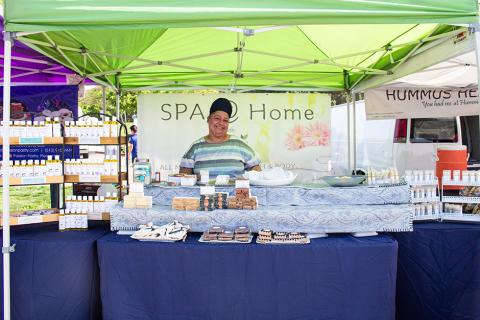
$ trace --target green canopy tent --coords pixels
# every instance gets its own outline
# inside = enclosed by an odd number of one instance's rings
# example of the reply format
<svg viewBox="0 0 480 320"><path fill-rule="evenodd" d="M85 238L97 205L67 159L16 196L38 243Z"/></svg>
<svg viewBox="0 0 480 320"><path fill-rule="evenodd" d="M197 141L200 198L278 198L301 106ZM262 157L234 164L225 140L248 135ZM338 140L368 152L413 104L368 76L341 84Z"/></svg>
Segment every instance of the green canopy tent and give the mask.
<svg viewBox="0 0 480 320"><path fill-rule="evenodd" d="M204 1L114 0L44 0L40 1L18 0L4 0L5 31L5 76L4 101L8 105L10 94L8 81L10 74L10 37L15 38L84 76L117 91L156 88L162 89L211 88L221 91L243 92L251 90L312 91L355 91L393 79L471 49L474 43L467 27L478 23L477 0L460 0L447 2L442 0L380 0L376 1L334 0L314 0L306 1L278 0L256 1L208 0ZM8 161L4 169L3 215L5 223L3 240L4 264L4 319L9 319L9 240ZM3 153L5 159L9 155L8 122L5 127ZM9 118L9 108L4 108L4 119Z"/></svg>

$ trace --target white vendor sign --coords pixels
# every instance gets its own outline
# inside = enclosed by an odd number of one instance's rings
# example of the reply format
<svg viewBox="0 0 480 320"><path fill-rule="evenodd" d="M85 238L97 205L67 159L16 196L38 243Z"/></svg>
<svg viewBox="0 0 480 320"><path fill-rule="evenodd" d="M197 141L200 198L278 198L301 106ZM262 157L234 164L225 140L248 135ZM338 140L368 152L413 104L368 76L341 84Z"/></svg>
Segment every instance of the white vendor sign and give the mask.
<svg viewBox="0 0 480 320"><path fill-rule="evenodd" d="M325 174L330 158L330 96L326 94L255 94L147 94L138 96L138 139L139 157L147 157L153 161L153 169L162 173L178 172L179 161L193 141L208 134L207 116L212 102L219 97L225 97L232 102L233 110L230 127L230 133L245 140L258 154L264 167L278 166L294 171L311 180Z"/></svg>
<svg viewBox="0 0 480 320"><path fill-rule="evenodd" d="M480 110L478 102L477 87L473 86L462 88L452 88L446 87L442 88L408 87L393 86L367 90L365 94L365 101L367 120L380 119L423 118L436 117L445 117L475 115L480 114Z"/></svg>

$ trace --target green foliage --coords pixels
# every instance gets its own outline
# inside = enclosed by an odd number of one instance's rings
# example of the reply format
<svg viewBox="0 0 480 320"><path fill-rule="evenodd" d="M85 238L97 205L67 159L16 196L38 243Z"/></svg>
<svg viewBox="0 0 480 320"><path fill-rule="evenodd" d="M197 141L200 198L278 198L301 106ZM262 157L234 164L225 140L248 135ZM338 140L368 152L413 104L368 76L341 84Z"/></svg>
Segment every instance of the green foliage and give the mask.
<svg viewBox="0 0 480 320"><path fill-rule="evenodd" d="M79 100L79 105L83 113L97 113L102 111L102 91L101 87L97 87L86 92L85 96ZM137 95L141 93L150 93L146 91L137 91L133 92L129 91L130 92L122 92L120 100L120 112L122 119L126 119L128 121L132 121L133 117L137 112ZM116 115L116 96L114 91L107 89L106 92L106 114Z"/></svg>

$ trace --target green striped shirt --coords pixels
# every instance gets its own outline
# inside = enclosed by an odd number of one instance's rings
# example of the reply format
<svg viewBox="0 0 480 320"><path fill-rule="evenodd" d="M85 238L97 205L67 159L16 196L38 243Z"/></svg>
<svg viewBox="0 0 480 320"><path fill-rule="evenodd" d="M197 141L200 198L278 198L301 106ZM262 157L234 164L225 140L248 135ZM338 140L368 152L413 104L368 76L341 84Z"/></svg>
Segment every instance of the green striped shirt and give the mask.
<svg viewBox="0 0 480 320"><path fill-rule="evenodd" d="M192 168L195 174L199 174L201 170L208 170L211 178L220 175L229 175L235 177L242 175L245 171L250 169L255 166L261 164L253 149L246 144L242 139L232 136L227 141L220 143L207 143L204 137L199 139L192 144L189 149L184 155L181 160L180 167L188 168Z"/></svg>

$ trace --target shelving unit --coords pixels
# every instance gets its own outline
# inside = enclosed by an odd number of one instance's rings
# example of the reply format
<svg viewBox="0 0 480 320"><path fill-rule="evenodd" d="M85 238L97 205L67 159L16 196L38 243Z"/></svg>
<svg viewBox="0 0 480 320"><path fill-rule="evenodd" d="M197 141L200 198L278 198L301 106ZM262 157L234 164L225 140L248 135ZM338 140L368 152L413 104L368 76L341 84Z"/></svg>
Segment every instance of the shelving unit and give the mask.
<svg viewBox="0 0 480 320"><path fill-rule="evenodd" d="M103 184L115 183L120 184L119 197L122 198L122 181L128 181L128 149L127 128L123 122L117 120L119 131L117 137L15 137L10 137L9 141L12 146L21 145L53 145L62 146L62 153L61 157L62 165L62 176L24 177L10 177L10 186L14 187L19 186L46 185L62 185L62 190L63 198L59 201L61 205L59 211L65 209L65 183L105 183ZM118 146L118 175L103 175L99 176L83 175L65 175L65 145L74 146L89 145L114 146ZM11 213L10 225L17 225L48 222L58 221L58 213L52 214L20 216L24 213ZM106 212L90 213L88 219L95 220L109 220L110 213ZM122 173L121 150L124 146L127 153L125 171ZM102 117L112 119L111 115L96 113L94 114L86 114L79 118L90 116ZM3 138L0 137L0 145L3 145ZM72 158L75 158L74 149L72 149ZM4 183L1 177L0 179L0 184ZM65 132L62 128L62 136Z"/></svg>
<svg viewBox="0 0 480 320"><path fill-rule="evenodd" d="M480 197L476 196L445 196L443 186L452 186L475 187L480 187L480 182L461 181L451 180L446 180L442 179L442 187L441 194L444 205L447 203L462 204L480 204ZM454 213L446 213L446 212L442 214L442 221L463 222L480 222L480 215L476 214L462 213L464 212Z"/></svg>
<svg viewBox="0 0 480 320"><path fill-rule="evenodd" d="M438 203L441 202L440 193L438 186L438 182L437 178L432 180L418 181L406 181L411 187L411 199L413 215L413 222L430 221L439 220L441 216L440 212L433 213ZM414 197L414 188L420 188L425 187L435 188L435 197L426 197L418 198ZM415 204L431 204L432 208L432 214L428 214L428 213L424 207L424 214L416 214Z"/></svg>

